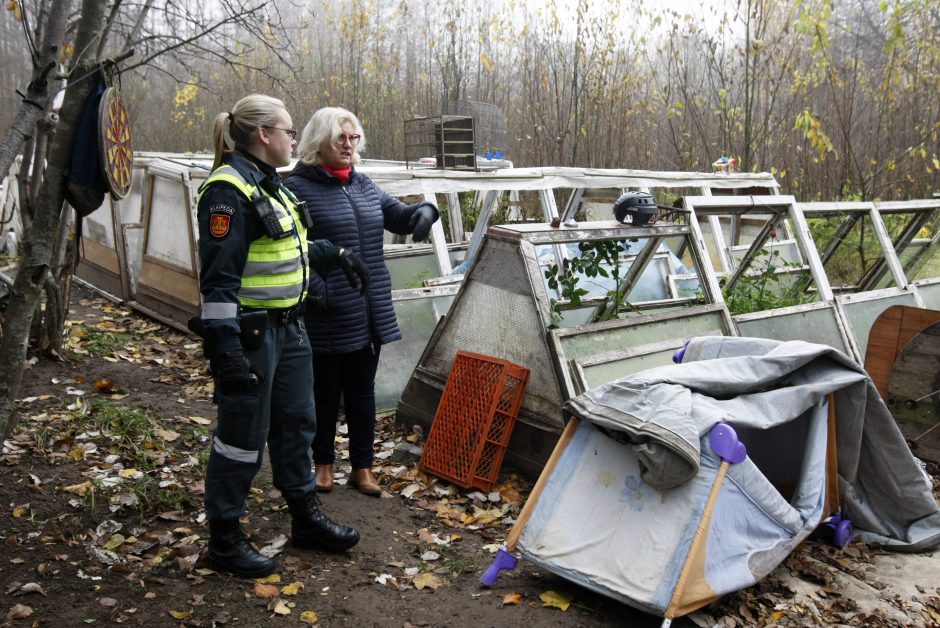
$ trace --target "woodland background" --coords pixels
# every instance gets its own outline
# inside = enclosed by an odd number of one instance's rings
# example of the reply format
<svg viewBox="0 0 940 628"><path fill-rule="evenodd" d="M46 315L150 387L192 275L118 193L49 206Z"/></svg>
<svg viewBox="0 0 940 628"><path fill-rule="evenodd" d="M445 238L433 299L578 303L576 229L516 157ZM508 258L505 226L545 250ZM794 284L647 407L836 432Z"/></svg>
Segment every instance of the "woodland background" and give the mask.
<svg viewBox="0 0 940 628"><path fill-rule="evenodd" d="M109 1L108 32L101 55L116 55L132 44L136 54L122 64L122 89L132 117L136 150L181 152L210 150L209 130L213 117L249 91L267 92L285 99L299 129L319 106L341 105L359 114L368 135L368 158L404 159L404 120L452 112L456 100L469 100L492 104L504 111L508 132L507 157L518 166L569 166L704 171L722 154L738 158L742 171L772 171L785 191L802 200L865 200L927 197L940 188L940 3L935 0L707 0L701 3L615 1L503 2L420 2L409 0L228 1L203 3L192 0ZM13 18L52 7L71 11L69 25L83 17L77 2L10 2L0 27L0 129L9 129L31 66L22 23Z"/></svg>
<svg viewBox="0 0 940 628"><path fill-rule="evenodd" d="M72 213L62 211L73 146L95 74L118 63L122 96L130 109L136 150L170 152L209 151L211 120L248 92L266 92L284 99L299 129L319 106L340 105L357 112L367 132L367 157L404 160L406 120L454 112L465 102L481 103L505 114L505 156L519 166L570 166L702 172L724 154L737 159L743 171L769 171L798 200L884 200L928 197L940 190L940 2L934 0L706 0L697 4L679 0L504 0L432 3L413 0L6 0L0 21L0 173L22 156L16 181L22 227L15 281L0 302L0 435L10 431L30 339L55 354L62 341L74 252ZM930 237L937 227L931 223L922 237Z"/></svg>

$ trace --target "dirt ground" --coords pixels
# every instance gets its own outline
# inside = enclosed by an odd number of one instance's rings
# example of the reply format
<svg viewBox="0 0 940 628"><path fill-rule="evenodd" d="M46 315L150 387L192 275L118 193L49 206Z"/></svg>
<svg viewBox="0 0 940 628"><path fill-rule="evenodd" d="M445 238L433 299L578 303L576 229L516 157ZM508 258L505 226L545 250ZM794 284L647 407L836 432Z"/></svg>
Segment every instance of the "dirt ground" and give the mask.
<svg viewBox="0 0 940 628"><path fill-rule="evenodd" d="M262 583L215 573L201 561L208 535L202 508L202 477L215 410L199 346L193 339L79 288L74 288L67 349L59 362L31 354L20 396L20 423L0 452L0 626L74 626L119 624L157 626L262 626L295 625L346 626L658 626L661 621L521 561L514 571L503 571L492 590L478 583L526 497L530 484L506 470L491 494L457 488L419 472L415 456L401 453L416 438L385 417L378 424L376 469L386 494L374 499L342 487L322 496L324 510L334 519L359 528L363 541L342 556L294 549L286 542L290 519L266 469L258 476L243 525L262 550L278 557L278 575ZM900 556L870 549L856 542L841 551L810 540L758 586L726 597L674 626L807 625L940 625L940 561L933 555Z"/></svg>

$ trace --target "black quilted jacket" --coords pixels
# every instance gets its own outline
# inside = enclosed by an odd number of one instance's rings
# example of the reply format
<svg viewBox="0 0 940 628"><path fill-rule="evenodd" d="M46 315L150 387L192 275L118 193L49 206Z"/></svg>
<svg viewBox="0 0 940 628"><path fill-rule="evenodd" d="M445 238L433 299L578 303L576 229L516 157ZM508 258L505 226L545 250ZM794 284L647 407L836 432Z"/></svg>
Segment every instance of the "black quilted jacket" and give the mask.
<svg viewBox="0 0 940 628"><path fill-rule="evenodd" d="M314 266L304 318L311 344L315 351L327 353L346 353L361 349L372 343L376 345L384 344L401 338L391 299L391 279L383 257L384 229L402 235L410 233L409 220L418 205L406 205L383 191L366 175L354 170L345 186L336 177L316 166L306 166L299 161L284 183L300 200L308 202L314 225L308 232L308 240L324 239L358 254L369 268L370 278L367 295L361 295L358 286L352 287L339 266Z"/></svg>

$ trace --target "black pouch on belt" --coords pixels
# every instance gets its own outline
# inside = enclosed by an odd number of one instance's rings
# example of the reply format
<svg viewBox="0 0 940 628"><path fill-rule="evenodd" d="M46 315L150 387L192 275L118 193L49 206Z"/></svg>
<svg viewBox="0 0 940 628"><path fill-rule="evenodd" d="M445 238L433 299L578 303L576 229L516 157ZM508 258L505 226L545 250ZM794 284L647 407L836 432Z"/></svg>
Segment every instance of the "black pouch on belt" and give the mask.
<svg viewBox="0 0 940 628"><path fill-rule="evenodd" d="M252 312L242 312L240 317L241 339L245 347L250 350L257 350L262 346L266 327L267 327L268 315L266 311L256 311Z"/></svg>

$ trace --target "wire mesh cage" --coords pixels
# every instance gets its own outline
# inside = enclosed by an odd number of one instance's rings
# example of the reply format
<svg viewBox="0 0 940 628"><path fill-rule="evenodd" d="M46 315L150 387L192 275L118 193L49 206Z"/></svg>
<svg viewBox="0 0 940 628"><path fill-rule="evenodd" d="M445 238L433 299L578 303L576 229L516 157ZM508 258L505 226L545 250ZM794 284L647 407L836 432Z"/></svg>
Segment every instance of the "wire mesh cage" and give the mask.
<svg viewBox="0 0 940 628"><path fill-rule="evenodd" d="M476 171L476 158L474 120L468 116L445 115L441 116L416 118L404 122L405 156L406 168L429 168Z"/></svg>
<svg viewBox="0 0 940 628"><path fill-rule="evenodd" d="M473 117L475 133L475 141L477 154L487 159L504 159L508 157L509 134L506 116L502 109L496 105L484 102L462 99L449 104L448 113L463 116Z"/></svg>
<svg viewBox="0 0 940 628"><path fill-rule="evenodd" d="M529 370L505 360L465 351L457 351L421 460L421 465L424 470L466 488L473 487L489 491L496 481L529 377Z"/></svg>

